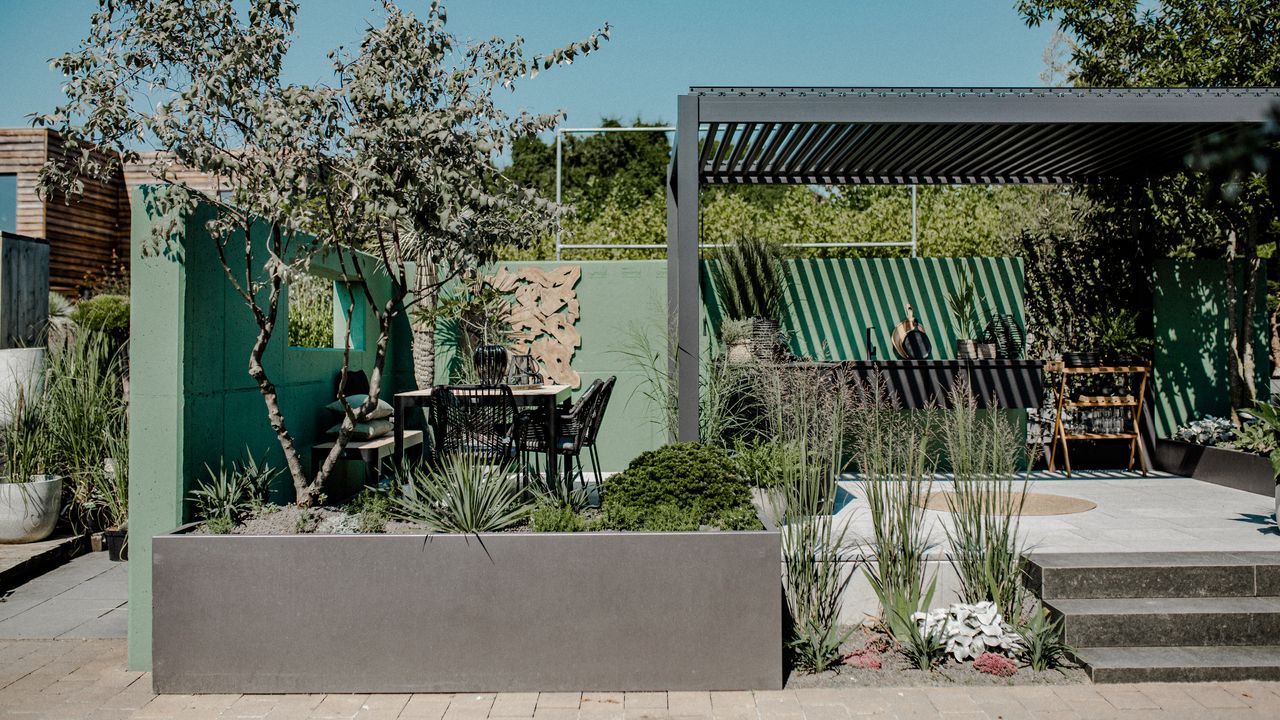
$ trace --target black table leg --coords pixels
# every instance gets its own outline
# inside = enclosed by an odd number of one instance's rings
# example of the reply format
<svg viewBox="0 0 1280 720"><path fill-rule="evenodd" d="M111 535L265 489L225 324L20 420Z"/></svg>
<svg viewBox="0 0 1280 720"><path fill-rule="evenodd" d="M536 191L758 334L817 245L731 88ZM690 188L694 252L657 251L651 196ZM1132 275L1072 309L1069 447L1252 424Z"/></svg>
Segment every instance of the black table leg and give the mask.
<svg viewBox="0 0 1280 720"><path fill-rule="evenodd" d="M547 452L547 483L559 482L558 473L558 455L556 450L557 430L557 410L554 396L546 396L544 400L547 416L546 426L547 430L546 444Z"/></svg>

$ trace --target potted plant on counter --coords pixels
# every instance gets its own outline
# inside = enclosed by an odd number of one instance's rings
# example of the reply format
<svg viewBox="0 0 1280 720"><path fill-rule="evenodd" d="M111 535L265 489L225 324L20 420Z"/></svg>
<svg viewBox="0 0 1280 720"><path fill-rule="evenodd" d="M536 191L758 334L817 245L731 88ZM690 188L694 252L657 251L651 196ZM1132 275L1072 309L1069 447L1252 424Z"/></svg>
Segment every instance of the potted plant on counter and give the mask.
<svg viewBox="0 0 1280 720"><path fill-rule="evenodd" d="M776 361L782 357L785 347L780 322L782 313L785 273L781 245L763 238L747 236L719 249L711 273L726 319L750 322L753 353L762 360Z"/></svg>
<svg viewBox="0 0 1280 720"><path fill-rule="evenodd" d="M63 478L46 473L46 443L38 411L19 394L15 406L12 410L10 424L0 431L3 436L3 466L0 470L0 543L25 543L43 541L52 533L59 515Z"/></svg>
<svg viewBox="0 0 1280 720"><path fill-rule="evenodd" d="M752 325L750 321L743 319L726 319L721 328L721 338L726 348L726 355L728 362L738 364L752 362L753 356L751 347L752 341Z"/></svg>
<svg viewBox="0 0 1280 720"><path fill-rule="evenodd" d="M956 358L961 359L994 358L996 354L996 346L992 343L979 341L979 320L977 290L970 274L966 273L959 277L956 287L948 291L947 302L953 320L956 336Z"/></svg>

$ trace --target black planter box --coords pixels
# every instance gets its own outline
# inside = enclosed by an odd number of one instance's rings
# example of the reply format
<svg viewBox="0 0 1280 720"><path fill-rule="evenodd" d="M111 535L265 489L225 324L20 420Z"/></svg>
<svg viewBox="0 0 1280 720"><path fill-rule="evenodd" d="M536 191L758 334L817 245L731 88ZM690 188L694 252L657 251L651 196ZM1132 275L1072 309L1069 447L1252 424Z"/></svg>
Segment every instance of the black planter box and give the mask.
<svg viewBox="0 0 1280 720"><path fill-rule="evenodd" d="M1226 448L1213 447L1173 440L1157 440L1154 456L1154 465L1157 470L1190 477L1207 482L1250 492L1274 498L1276 484L1273 470L1267 457Z"/></svg>
<svg viewBox="0 0 1280 720"><path fill-rule="evenodd" d="M153 539L153 687L159 693L357 693L781 689L783 680L783 610L780 573L781 541L779 532L591 533L511 533L472 535L303 535L281 536L195 535L180 531Z"/></svg>

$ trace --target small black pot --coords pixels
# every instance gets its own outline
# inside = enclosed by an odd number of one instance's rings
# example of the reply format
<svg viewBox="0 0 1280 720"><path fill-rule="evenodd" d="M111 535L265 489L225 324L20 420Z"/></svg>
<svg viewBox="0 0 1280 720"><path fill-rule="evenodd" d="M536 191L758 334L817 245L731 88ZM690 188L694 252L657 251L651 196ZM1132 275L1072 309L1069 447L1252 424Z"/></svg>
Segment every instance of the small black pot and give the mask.
<svg viewBox="0 0 1280 720"><path fill-rule="evenodd" d="M117 562L128 560L128 538L127 529L119 528L114 529L107 529L103 531L104 538L108 555L110 561Z"/></svg>
<svg viewBox="0 0 1280 720"><path fill-rule="evenodd" d="M504 346L495 344L478 345L473 354L473 361L481 384L492 386L501 384L506 379L508 363L508 352Z"/></svg>
<svg viewBox="0 0 1280 720"><path fill-rule="evenodd" d="M1063 352L1063 359L1064 366L1070 368L1079 368L1096 367L1100 365L1101 359L1097 352L1085 351L1087 352Z"/></svg>

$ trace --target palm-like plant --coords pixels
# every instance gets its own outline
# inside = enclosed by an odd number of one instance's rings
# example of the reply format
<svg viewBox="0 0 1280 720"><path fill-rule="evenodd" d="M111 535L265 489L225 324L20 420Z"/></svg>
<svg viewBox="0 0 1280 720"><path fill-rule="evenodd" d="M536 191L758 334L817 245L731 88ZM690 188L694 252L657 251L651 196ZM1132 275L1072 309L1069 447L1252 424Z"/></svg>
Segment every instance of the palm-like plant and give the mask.
<svg viewBox="0 0 1280 720"><path fill-rule="evenodd" d="M482 459L466 453L457 453L446 457L439 465L413 471L403 489L403 494L394 500L393 514L403 519L422 524L432 532L447 533L474 533L500 531L525 521L535 506L516 486L512 480L509 466L488 464Z"/></svg>
<svg viewBox="0 0 1280 720"><path fill-rule="evenodd" d="M729 319L747 320L755 318L778 320L781 312L784 277L781 247L775 243L758 237L745 237L720 249L711 273L719 291L722 308Z"/></svg>

